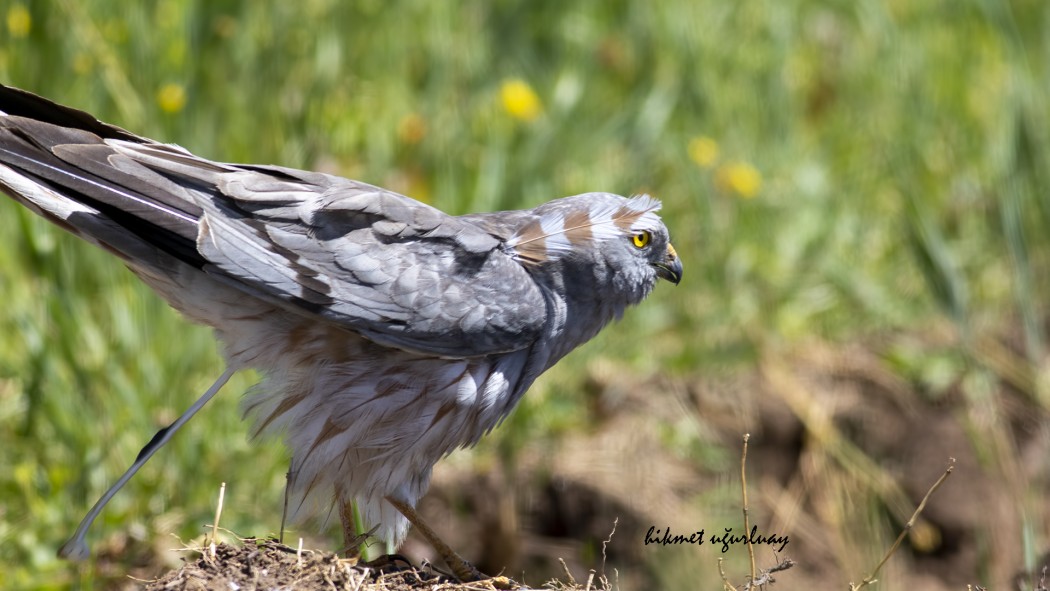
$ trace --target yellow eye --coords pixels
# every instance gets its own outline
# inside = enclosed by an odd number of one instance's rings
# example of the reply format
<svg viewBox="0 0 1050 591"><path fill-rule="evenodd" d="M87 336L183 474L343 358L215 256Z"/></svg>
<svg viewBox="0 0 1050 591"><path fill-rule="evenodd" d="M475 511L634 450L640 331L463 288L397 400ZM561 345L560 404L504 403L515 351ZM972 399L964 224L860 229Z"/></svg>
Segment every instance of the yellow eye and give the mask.
<svg viewBox="0 0 1050 591"><path fill-rule="evenodd" d="M651 233L647 231L643 231L633 236L633 244L638 248L644 248L650 243L651 239Z"/></svg>

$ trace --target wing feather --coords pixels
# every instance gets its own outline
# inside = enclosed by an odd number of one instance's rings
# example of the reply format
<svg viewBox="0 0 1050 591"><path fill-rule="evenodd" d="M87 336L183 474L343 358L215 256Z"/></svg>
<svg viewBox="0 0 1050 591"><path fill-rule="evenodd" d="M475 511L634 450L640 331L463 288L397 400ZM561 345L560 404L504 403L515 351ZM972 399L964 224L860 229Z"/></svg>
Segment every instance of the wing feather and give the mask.
<svg viewBox="0 0 1050 591"><path fill-rule="evenodd" d="M501 242L474 226L409 198L346 179L323 177L317 186L266 177L268 172L240 170L236 182L215 182L224 190L200 202L207 231L197 243L202 255L220 271L286 302L305 301L322 305L311 312L351 328L384 345L448 356L475 356L516 350L530 345L542 332L546 315L545 298L528 273L501 248ZM266 223L254 228L248 221L264 218Z"/></svg>
<svg viewBox="0 0 1050 591"><path fill-rule="evenodd" d="M544 332L548 303L539 286L492 232L495 225L481 217L456 217L394 192L340 177L273 166L223 164L201 159L177 146L160 144L97 121L87 114L16 89L0 86L0 164L11 168L11 180L1 186L39 212L77 209L106 223L81 225L85 228L104 228L105 235L95 236L82 228L83 237L102 244L122 244L120 232L134 236L135 249L113 249L133 264L158 264L154 255L185 262L250 295L352 330L386 346L450 357L479 356L527 348ZM22 191L22 183L46 183L47 190ZM67 218L48 214L58 224ZM55 200L69 199L70 208Z"/></svg>

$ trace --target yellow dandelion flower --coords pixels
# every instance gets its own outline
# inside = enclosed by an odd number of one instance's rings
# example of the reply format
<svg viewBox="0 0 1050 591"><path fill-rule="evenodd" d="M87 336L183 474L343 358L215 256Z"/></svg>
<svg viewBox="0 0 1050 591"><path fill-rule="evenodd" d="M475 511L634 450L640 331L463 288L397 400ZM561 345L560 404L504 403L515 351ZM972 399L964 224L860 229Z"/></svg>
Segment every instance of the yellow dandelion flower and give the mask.
<svg viewBox="0 0 1050 591"><path fill-rule="evenodd" d="M161 87L158 91L156 97L157 102L162 111L169 113L176 113L182 110L185 105L186 99L185 89L181 84L169 83Z"/></svg>
<svg viewBox="0 0 1050 591"><path fill-rule="evenodd" d="M753 198L761 190L762 180L760 172L750 164L742 162L734 162L719 167L715 178L716 186L724 191L733 193L742 198L747 199Z"/></svg>
<svg viewBox="0 0 1050 591"><path fill-rule="evenodd" d="M687 152L691 160L701 167L708 168L714 165L719 155L719 144L713 139L706 136L698 136L690 140L687 148Z"/></svg>
<svg viewBox="0 0 1050 591"><path fill-rule="evenodd" d="M500 96L503 107L508 114L517 119L526 122L535 120L541 113L542 105L538 96L528 83L520 79L511 79L503 82L500 91Z"/></svg>
<svg viewBox="0 0 1050 591"><path fill-rule="evenodd" d="M398 125L397 132L399 138L404 144L414 145L423 140L427 132L426 122L422 116L417 113L411 113L403 116Z"/></svg>
<svg viewBox="0 0 1050 591"><path fill-rule="evenodd" d="M9 8L6 17L6 22L9 33L12 38L23 38L28 36L31 30L32 23L32 19L28 10L24 5L16 3Z"/></svg>

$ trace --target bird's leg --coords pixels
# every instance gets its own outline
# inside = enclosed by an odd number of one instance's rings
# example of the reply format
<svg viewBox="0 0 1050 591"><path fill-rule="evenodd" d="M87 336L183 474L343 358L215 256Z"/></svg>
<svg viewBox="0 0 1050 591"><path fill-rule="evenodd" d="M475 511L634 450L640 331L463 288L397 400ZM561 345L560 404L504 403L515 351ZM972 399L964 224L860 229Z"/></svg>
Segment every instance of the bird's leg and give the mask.
<svg viewBox="0 0 1050 591"><path fill-rule="evenodd" d="M342 489L337 485L335 494L342 530L344 542L342 552L346 558L356 558L363 562L367 562L370 557L367 542L369 538L373 536L378 527L374 527L368 531L364 531L364 524L353 497L345 501Z"/></svg>
<svg viewBox="0 0 1050 591"><path fill-rule="evenodd" d="M344 501L338 501L339 507L339 513L342 529L344 543L343 550L344 555L348 558L355 557L362 557L360 536L358 535L354 515L355 509L353 500Z"/></svg>
<svg viewBox="0 0 1050 591"><path fill-rule="evenodd" d="M386 500L408 519L411 524L422 534L452 570L454 575L463 582L479 581L485 578L475 567L460 556L443 541L436 534L422 519L415 509L408 504L391 496L387 496Z"/></svg>
<svg viewBox="0 0 1050 591"><path fill-rule="evenodd" d="M154 436L142 449L133 463L115 484L105 492L81 521L74 534L58 551L58 557L76 560L84 560L91 554L85 540L87 531L105 506L112 498L156 452L166 444L174 434L202 408L227 382L236 370L228 367L215 383L184 413L168 426L158 431Z"/></svg>
<svg viewBox="0 0 1050 591"><path fill-rule="evenodd" d="M283 497L282 516L279 538L279 542L283 544L284 542L284 536L287 517L289 494L289 488L292 486L293 472L291 465L286 475L286 484Z"/></svg>

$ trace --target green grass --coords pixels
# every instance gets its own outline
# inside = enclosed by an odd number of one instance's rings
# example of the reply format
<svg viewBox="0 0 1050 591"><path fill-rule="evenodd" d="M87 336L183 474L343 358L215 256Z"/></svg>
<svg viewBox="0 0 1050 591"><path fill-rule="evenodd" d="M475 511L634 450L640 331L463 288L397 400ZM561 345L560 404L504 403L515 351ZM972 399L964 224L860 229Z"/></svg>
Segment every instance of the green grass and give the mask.
<svg viewBox="0 0 1050 591"><path fill-rule="evenodd" d="M687 274L677 290L666 287L542 380L507 426L483 443L479 455L567 432L588 413L577 395L586 363L605 356L641 375L660 372L683 378L751 367L769 351L788 350L813 338L841 343L879 333L953 327L960 337L943 352L906 352L887 361L906 379L938 392L959 379L975 385L1007 373L1044 414L1050 407L1045 331L1050 270L1050 101L1049 7L1037 0L875 1L766 0L573 3L513 1L298 2L1 0L0 80L87 110L107 121L214 159L323 169L400 190L453 213L533 206L550 198L587 191L649 192L660 198ZM79 517L156 429L174 417L222 371L208 331L185 323L112 260L2 199L0 209L0 449L0 588L49 588L100 585L106 574L57 562L52 553ZM271 531L283 484L284 454L279 445L250 446L236 406L252 376L241 376L119 495L96 526L92 539L114 544L117 531L152 539L173 528L189 539L208 521L220 480L231 482L225 525L240 532ZM542 114L532 122L513 118L501 105L500 86L510 79L526 80L542 102ZM1024 348L1007 356L1008 373L988 355L981 336L1005 328L1018 330ZM756 196L744 198L734 184L734 164L750 164L762 177ZM707 165L690 160L688 145L699 136L715 141L719 154ZM975 429L976 442L996 451L1002 425ZM870 552L878 556L887 528L873 516ZM1047 545L1046 523L1028 522L1037 544Z"/></svg>

